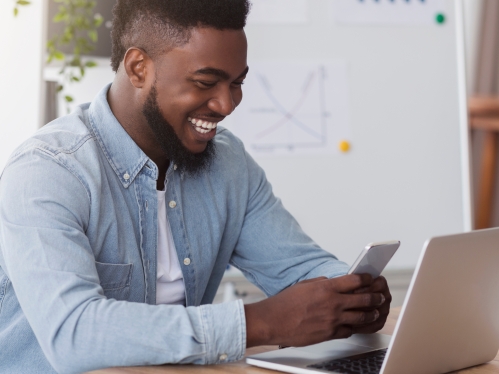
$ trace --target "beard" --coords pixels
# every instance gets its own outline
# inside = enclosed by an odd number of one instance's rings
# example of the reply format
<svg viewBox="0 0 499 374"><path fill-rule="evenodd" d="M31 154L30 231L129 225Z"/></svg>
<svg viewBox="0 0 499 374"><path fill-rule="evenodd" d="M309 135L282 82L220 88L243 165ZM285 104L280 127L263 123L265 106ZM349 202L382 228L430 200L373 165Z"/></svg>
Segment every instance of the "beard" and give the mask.
<svg viewBox="0 0 499 374"><path fill-rule="evenodd" d="M163 116L157 102L157 93L156 86L153 86L143 107L142 112L154 134L164 153L166 158L171 162L175 162L179 170L193 175L197 175L208 169L215 155L215 145L212 140L208 141L205 150L200 153L194 153L190 151L184 146L171 125Z"/></svg>

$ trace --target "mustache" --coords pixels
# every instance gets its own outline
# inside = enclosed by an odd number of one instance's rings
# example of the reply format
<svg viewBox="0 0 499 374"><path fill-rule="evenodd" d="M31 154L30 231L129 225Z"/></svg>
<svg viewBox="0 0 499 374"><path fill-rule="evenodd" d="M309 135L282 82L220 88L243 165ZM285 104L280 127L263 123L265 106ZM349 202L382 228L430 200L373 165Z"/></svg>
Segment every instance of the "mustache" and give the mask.
<svg viewBox="0 0 499 374"><path fill-rule="evenodd" d="M194 118L210 118L216 120L222 120L227 117L222 115L218 114L220 113L213 112L209 112L211 113L195 113L189 114L189 117Z"/></svg>

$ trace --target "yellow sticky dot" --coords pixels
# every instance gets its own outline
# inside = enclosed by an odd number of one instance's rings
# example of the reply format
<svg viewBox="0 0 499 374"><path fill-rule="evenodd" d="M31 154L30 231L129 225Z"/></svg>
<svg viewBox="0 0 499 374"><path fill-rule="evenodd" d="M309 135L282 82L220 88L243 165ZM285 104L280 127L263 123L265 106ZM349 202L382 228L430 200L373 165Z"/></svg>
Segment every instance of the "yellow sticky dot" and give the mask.
<svg viewBox="0 0 499 374"><path fill-rule="evenodd" d="M349 151L351 147L350 143L347 141L344 140L339 143L339 147L340 151L345 153Z"/></svg>

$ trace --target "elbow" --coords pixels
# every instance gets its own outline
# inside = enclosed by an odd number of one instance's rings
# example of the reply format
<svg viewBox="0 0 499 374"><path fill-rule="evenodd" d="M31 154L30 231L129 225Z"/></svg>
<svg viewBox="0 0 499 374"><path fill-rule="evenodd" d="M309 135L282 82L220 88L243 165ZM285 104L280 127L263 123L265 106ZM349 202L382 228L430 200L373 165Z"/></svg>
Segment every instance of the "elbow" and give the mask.
<svg viewBox="0 0 499 374"><path fill-rule="evenodd" d="M88 364L93 362L92 357L88 357L88 355L84 358L80 357L81 355L74 349L69 349L62 347L53 346L49 349L44 349L45 356L52 367L57 373L71 374L75 374L84 372L94 369ZM82 364L86 361L86 365Z"/></svg>

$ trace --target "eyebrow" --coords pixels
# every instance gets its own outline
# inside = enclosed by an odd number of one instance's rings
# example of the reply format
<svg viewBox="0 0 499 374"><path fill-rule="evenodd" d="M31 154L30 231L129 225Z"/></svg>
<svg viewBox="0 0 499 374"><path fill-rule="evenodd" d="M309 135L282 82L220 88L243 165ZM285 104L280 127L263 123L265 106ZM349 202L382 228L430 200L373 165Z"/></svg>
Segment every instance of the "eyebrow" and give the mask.
<svg viewBox="0 0 499 374"><path fill-rule="evenodd" d="M195 71L194 74L211 75L213 75L221 78L225 80L231 79L230 78L230 76L226 71L219 69L207 67L208 68L203 68ZM249 69L249 67L245 67L247 68L235 79L238 79L244 76L248 73Z"/></svg>

